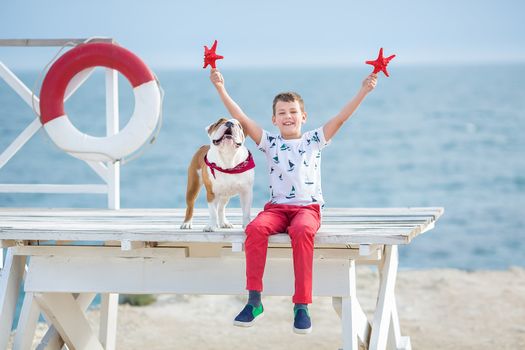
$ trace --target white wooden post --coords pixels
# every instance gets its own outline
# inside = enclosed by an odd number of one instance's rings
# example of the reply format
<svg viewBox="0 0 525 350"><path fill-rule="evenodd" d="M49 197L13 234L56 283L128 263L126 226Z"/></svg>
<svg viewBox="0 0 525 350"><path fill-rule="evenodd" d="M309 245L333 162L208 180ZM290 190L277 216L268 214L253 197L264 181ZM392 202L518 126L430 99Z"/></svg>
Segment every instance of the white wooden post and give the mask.
<svg viewBox="0 0 525 350"><path fill-rule="evenodd" d="M106 69L106 134L106 135L111 136L116 135L119 131L119 115L118 82L118 71L111 69ZM107 168L109 172L108 177L108 184L109 188L108 195L108 209L120 209L120 166L119 162L111 163L113 162L107 162Z"/></svg>
<svg viewBox="0 0 525 350"><path fill-rule="evenodd" d="M19 293L19 287L24 275L26 258L23 256L18 256L13 254L12 248L8 248L6 257L5 266L0 277L0 349L7 349L7 346L10 334Z"/></svg>
<svg viewBox="0 0 525 350"><path fill-rule="evenodd" d="M71 294L67 293L35 293L34 297L42 310L53 324L69 348L74 349L82 349L103 350L103 347L93 332L83 312Z"/></svg>
<svg viewBox="0 0 525 350"><path fill-rule="evenodd" d="M13 346L13 350L30 350L31 348L38 320L40 314L40 310L37 304L34 300L34 294L30 292L25 294L24 301L16 330Z"/></svg>
<svg viewBox="0 0 525 350"><path fill-rule="evenodd" d="M357 302L356 285L355 260L350 260L349 276L350 296L342 298L342 316L341 314L342 321L343 343L343 350L358 350L357 330L356 303Z"/></svg>
<svg viewBox="0 0 525 350"><path fill-rule="evenodd" d="M101 303L99 338L102 344L106 350L114 350L116 346L117 318L118 314L118 294L102 294ZM106 69L106 122L107 136L115 135L119 130L118 75L118 71L111 69ZM120 166L119 162L107 162L108 175L107 179L108 187L108 209L120 209Z"/></svg>
<svg viewBox="0 0 525 350"><path fill-rule="evenodd" d="M398 249L397 245L386 245L384 249L384 263L380 269L381 280L377 305L374 317L369 349L387 350L387 344L390 349L400 349L407 350L411 349L410 337L401 337L395 297L395 282L397 277L398 261Z"/></svg>
<svg viewBox="0 0 525 350"><path fill-rule="evenodd" d="M59 334L55 327L56 326L51 325L39 344L35 350L61 350L64 344L64 341ZM75 296L76 301L79 306L81 310L86 310L89 306L95 297L97 293L82 293Z"/></svg>

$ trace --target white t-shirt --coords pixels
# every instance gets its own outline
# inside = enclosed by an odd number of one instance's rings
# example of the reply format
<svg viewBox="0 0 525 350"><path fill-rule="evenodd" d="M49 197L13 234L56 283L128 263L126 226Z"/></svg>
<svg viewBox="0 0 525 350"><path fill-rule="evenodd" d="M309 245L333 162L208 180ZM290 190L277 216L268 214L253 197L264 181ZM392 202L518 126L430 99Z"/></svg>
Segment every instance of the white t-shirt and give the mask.
<svg viewBox="0 0 525 350"><path fill-rule="evenodd" d="M321 151L328 143L324 136L323 127L304 133L300 139L285 140L279 135L271 134L264 129L258 149L265 153L267 160L267 165L270 177L270 189L271 193L270 202L275 204L308 205L316 203L322 207L324 203L321 186Z"/></svg>

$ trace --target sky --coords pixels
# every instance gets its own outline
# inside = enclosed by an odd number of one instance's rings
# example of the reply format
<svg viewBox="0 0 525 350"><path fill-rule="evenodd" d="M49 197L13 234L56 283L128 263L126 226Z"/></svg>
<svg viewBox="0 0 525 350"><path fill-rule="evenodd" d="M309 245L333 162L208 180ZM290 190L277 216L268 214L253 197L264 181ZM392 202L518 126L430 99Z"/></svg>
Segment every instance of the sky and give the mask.
<svg viewBox="0 0 525 350"><path fill-rule="evenodd" d="M201 68L204 45L212 45L214 38L219 41L218 53L225 56L220 67L329 66L342 66L362 64L364 60L375 59L381 46L387 55L395 53L397 64L525 62L525 0L398 0L392 1L364 0L325 0L321 1L293 0L266 0L262 1L238 0L205 1L201 0L184 1L170 0L129 1L100 0L78 1L68 0L28 1L0 0L0 38L85 38L97 36L112 37L120 44L133 51L154 68ZM0 60L15 68L40 68L51 59L58 49L0 48Z"/></svg>

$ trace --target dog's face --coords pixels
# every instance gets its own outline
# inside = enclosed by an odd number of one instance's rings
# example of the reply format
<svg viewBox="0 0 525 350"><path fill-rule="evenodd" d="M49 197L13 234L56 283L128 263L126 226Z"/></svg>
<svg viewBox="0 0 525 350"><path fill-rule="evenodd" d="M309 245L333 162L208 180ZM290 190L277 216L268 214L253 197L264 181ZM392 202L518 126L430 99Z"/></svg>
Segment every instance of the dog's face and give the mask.
<svg viewBox="0 0 525 350"><path fill-rule="evenodd" d="M233 149L237 148L243 145L245 140L245 137L243 129L241 125L237 120L233 119L228 120L223 117L216 122L207 127L207 131L213 145L214 145L220 149L232 148Z"/></svg>

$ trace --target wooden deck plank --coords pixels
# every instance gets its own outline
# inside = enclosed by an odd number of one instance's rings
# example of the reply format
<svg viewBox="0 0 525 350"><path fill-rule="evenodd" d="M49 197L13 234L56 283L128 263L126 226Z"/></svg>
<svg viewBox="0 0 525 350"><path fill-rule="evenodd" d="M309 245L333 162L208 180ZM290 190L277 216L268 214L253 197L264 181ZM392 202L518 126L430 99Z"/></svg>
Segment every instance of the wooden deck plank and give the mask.
<svg viewBox="0 0 525 350"><path fill-rule="evenodd" d="M0 213L0 233L3 239L22 240L34 240L109 241L200 242L236 243L244 242L244 231L240 228L241 212L239 208L228 209L227 215L232 223L237 226L233 229L225 229L210 233L201 231L208 219L208 209L199 209L195 210L194 227L191 231L179 229L185 211L183 208L129 209L114 210L104 209L51 209L29 208L1 208ZM335 208L325 210L323 214L323 223L316 237L316 245L329 244L406 244L436 221L443 213L443 208ZM285 234L271 236L270 243L290 243L289 237ZM251 213L256 214L260 209L253 209Z"/></svg>

